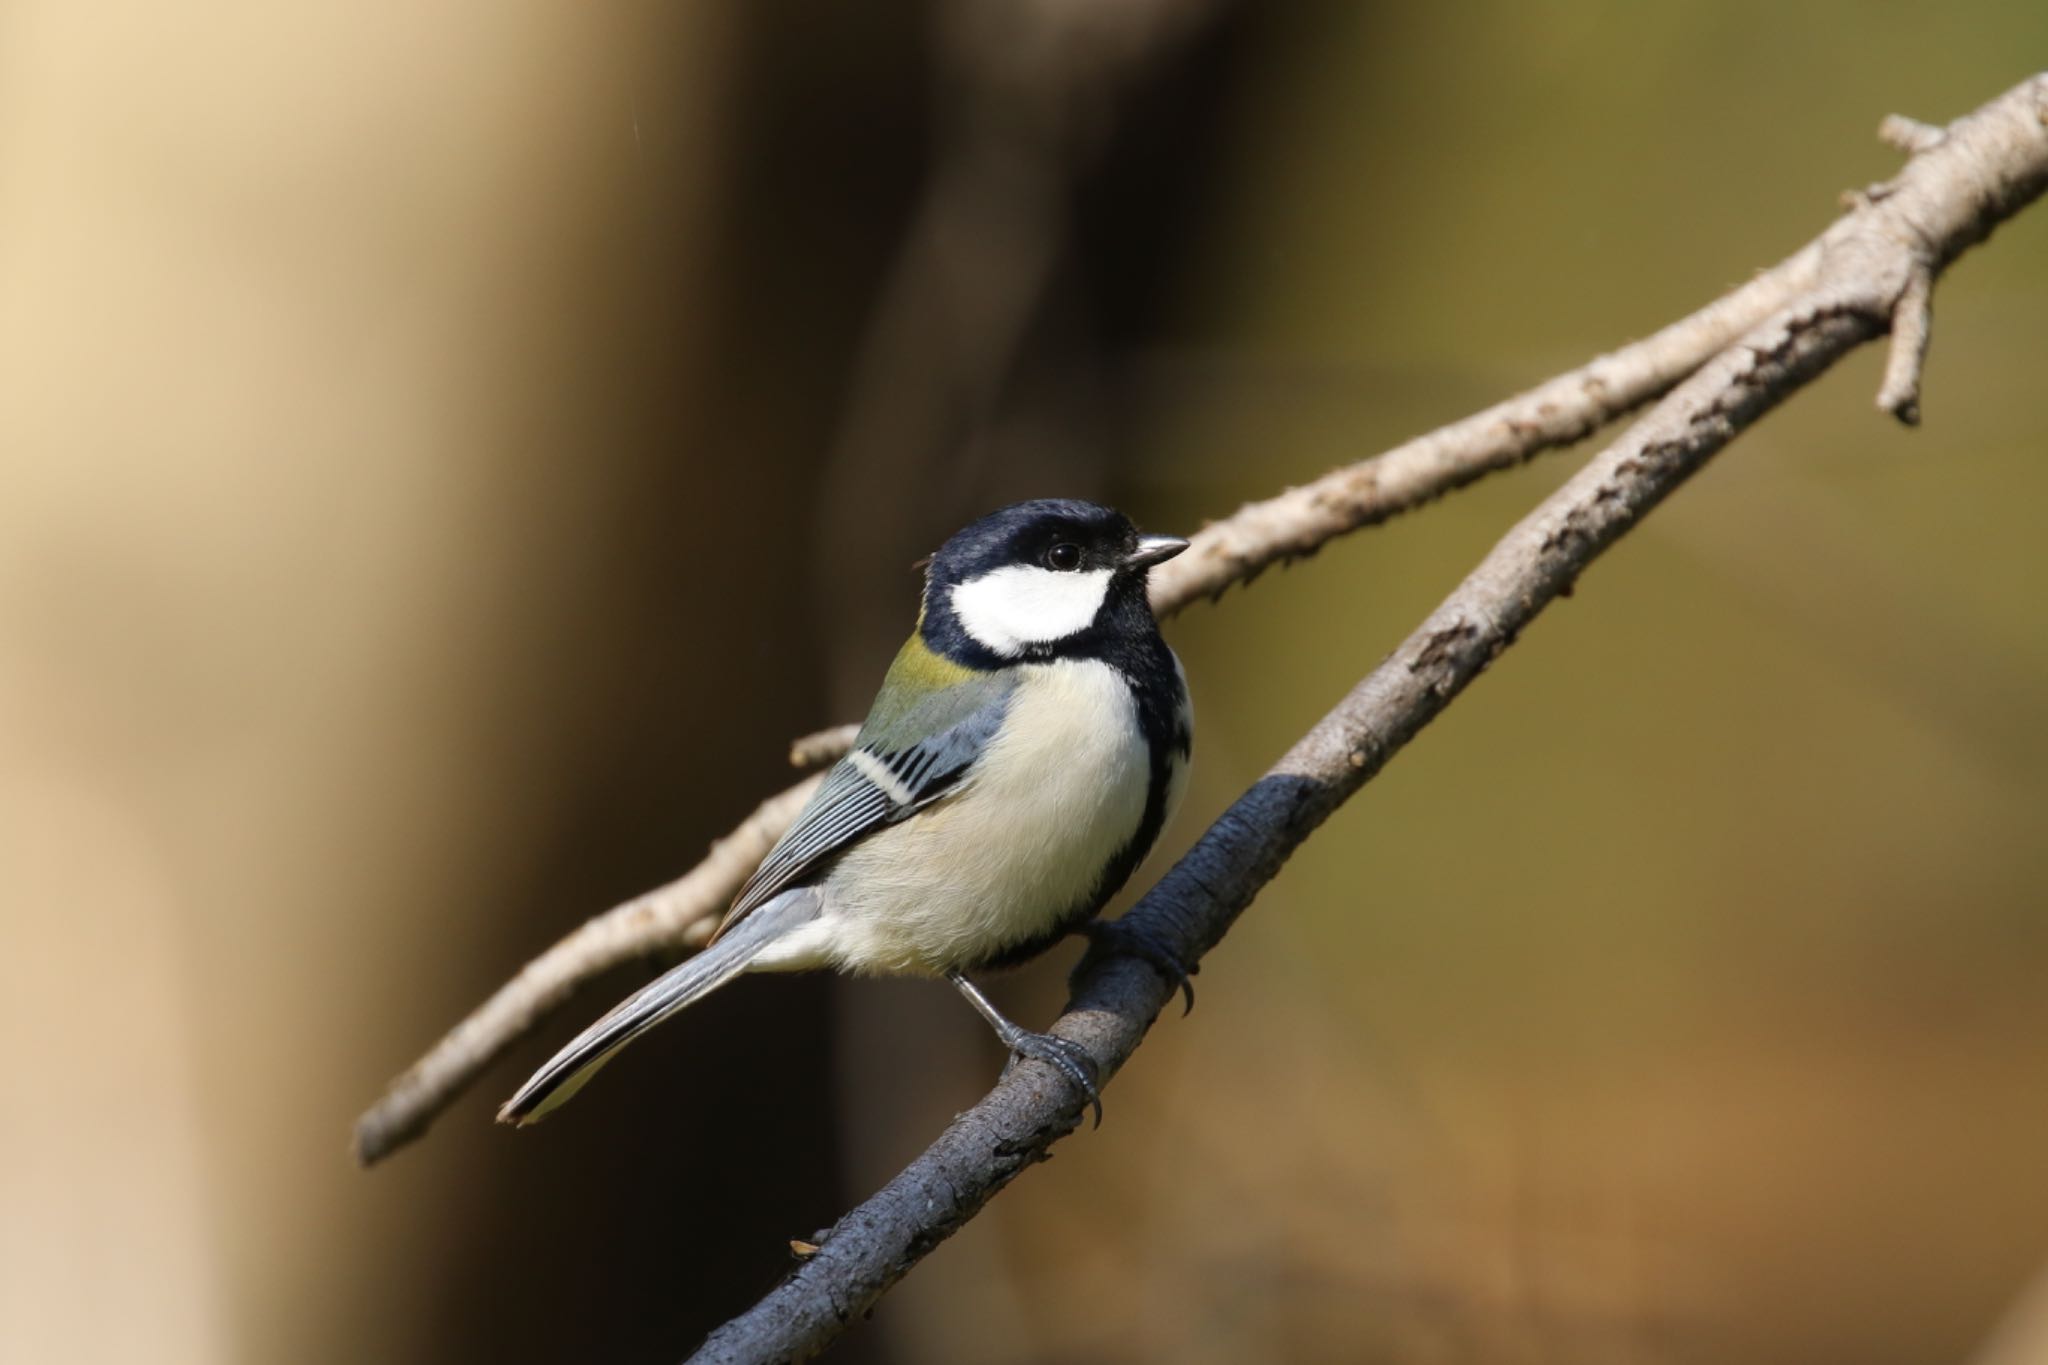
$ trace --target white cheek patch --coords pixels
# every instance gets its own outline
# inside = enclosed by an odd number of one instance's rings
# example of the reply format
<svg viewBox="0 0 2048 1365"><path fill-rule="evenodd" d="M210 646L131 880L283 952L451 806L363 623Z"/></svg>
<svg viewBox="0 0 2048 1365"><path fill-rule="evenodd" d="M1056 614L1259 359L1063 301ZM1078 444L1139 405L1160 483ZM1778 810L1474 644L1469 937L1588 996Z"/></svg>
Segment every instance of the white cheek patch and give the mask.
<svg viewBox="0 0 2048 1365"><path fill-rule="evenodd" d="M1029 645L1055 642L1084 630L1096 617L1109 591L1112 571L1058 572L1032 566L1013 565L993 571L954 587L951 598L952 609L969 635L982 646L1002 656L1017 656Z"/></svg>

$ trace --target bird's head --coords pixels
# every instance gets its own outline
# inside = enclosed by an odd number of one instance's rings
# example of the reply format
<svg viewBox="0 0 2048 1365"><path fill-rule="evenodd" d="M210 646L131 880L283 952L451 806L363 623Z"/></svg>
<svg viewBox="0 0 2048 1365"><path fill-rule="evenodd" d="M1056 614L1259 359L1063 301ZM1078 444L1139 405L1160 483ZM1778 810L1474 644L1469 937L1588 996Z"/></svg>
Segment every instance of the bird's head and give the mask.
<svg viewBox="0 0 2048 1365"><path fill-rule="evenodd" d="M1144 589L1149 569L1186 549L1188 542L1172 536L1141 536L1127 517L1112 509L1080 500L1044 499L1010 505L959 530L932 558L927 571L922 630L933 649L968 663L1054 657L1104 631L1152 627Z"/></svg>

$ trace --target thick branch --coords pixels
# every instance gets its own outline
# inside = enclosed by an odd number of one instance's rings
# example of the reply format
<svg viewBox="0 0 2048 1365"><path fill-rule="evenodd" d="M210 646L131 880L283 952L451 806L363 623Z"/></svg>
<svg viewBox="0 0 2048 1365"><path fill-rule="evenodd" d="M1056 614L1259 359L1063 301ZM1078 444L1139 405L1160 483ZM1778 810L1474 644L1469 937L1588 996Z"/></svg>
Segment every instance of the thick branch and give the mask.
<svg viewBox="0 0 2048 1365"><path fill-rule="evenodd" d="M1566 447L1666 391L1744 333L1823 287L1863 313L1888 320L1903 313L1881 400L1893 412L1917 414L1919 360L1926 353L1925 307L1910 300L1915 276L1932 274L2038 192L2045 174L2036 151L2048 77L2039 76L1949 129L1893 181L1857 197L1857 207L1814 242L1723 298L1654 334L1470 417L1261 502L1201 529L1188 552L1154 572L1151 598L1161 618L1258 576L1266 567L1308 555L1338 536L1382 521L1547 450ZM676 883L598 917L531 964L403 1074L357 1124L357 1157L369 1165L419 1134L492 1061L587 979L627 958L669 951L708 931L748 873L799 808L807 782L770 799L705 862ZM851 726L798 740L791 757L803 766L831 761L851 742ZM634 908L667 896L673 909L657 917L632 915ZM745 834L752 861L720 857ZM587 933L608 945L602 954L572 949ZM683 917L693 907L702 927Z"/></svg>
<svg viewBox="0 0 2048 1365"><path fill-rule="evenodd" d="M2038 77L1952 127L1895 182L1891 193L1825 236L1823 276L1811 294L1743 335L1515 527L1430 618L1222 816L1130 913L1190 963L1213 946L1297 846L1454 698L1607 548L1737 434L1888 322L1918 267L1936 270L2048 186L2048 77ZM809 1258L755 1307L715 1332L695 1358L706 1363L800 1359L820 1349L1079 1120L1078 1098L1050 1067L1021 1063L885 1188L839 1221ZM1086 963L1055 1032L1089 1050L1105 1083L1132 1053L1173 990L1157 973L1129 958Z"/></svg>

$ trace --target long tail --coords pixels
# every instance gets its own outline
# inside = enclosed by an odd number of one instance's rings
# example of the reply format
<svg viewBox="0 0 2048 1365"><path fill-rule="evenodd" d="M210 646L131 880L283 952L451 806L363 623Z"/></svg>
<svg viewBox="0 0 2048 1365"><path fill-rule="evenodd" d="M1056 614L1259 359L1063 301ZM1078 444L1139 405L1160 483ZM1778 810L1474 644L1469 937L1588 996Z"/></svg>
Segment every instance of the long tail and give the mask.
<svg viewBox="0 0 2048 1365"><path fill-rule="evenodd" d="M800 888L759 907L732 926L726 934L605 1014L532 1075L497 1113L498 1121L523 1126L538 1121L575 1095L605 1062L641 1035L745 971L749 964L770 942L819 913L816 896Z"/></svg>

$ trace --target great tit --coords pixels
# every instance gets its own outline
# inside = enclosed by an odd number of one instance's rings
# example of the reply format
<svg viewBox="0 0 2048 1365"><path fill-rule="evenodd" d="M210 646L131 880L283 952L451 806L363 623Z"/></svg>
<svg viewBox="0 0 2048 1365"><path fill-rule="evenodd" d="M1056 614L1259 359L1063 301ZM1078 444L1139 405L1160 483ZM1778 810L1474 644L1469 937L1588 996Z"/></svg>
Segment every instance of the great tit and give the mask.
<svg viewBox="0 0 2048 1365"><path fill-rule="evenodd" d="M1193 738L1185 676L1152 617L1146 588L1149 569L1186 549L1185 539L1141 535L1122 513L1081 500L1037 500L1005 507L960 530L929 560L916 628L891 665L855 742L741 890L707 947L604 1015L534 1074L500 1110L499 1120L523 1125L547 1115L629 1042L741 973L819 968L948 978L986 1019L1012 1054L1052 1062L1101 1111L1087 1057L1062 1039L1025 1030L1001 1015L965 973L1020 963L1076 931L1144 956L1185 986L1185 970L1141 941L1123 941L1093 918L1144 858L1183 794Z"/></svg>

